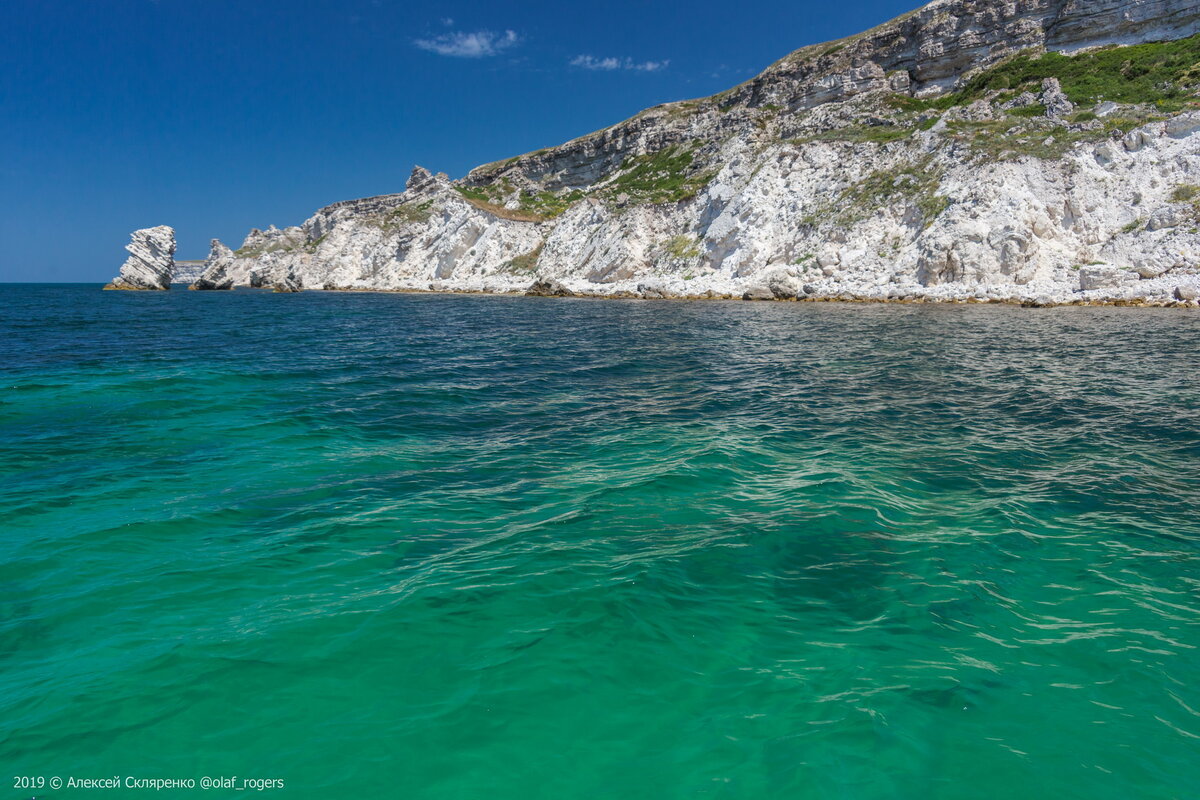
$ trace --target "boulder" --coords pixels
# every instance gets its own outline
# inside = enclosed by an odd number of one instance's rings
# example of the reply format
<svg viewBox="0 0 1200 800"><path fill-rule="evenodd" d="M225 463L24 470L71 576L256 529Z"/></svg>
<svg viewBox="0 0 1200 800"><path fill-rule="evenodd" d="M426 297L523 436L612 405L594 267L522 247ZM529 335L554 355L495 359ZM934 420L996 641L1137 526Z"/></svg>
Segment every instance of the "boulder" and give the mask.
<svg viewBox="0 0 1200 800"><path fill-rule="evenodd" d="M1082 267L1079 272L1080 286L1081 291L1118 288L1138 279L1138 275L1111 265L1093 265Z"/></svg>
<svg viewBox="0 0 1200 800"><path fill-rule="evenodd" d="M1200 130L1200 112L1191 112L1179 115L1167 121L1164 128L1166 135L1172 138L1179 139L1185 138Z"/></svg>
<svg viewBox="0 0 1200 800"><path fill-rule="evenodd" d="M526 296L559 297L572 297L576 294L570 290L558 281L550 279L542 279L534 282L525 292Z"/></svg>
<svg viewBox="0 0 1200 800"><path fill-rule="evenodd" d="M757 286L750 289L743 294L743 300L750 301L769 301L777 299L775 294L768 286Z"/></svg>
<svg viewBox="0 0 1200 800"><path fill-rule="evenodd" d="M1196 286L1177 286L1174 291L1174 296L1181 301L1195 301L1200 300L1200 287Z"/></svg>
<svg viewBox="0 0 1200 800"><path fill-rule="evenodd" d="M1145 132L1140 130L1134 130L1125 135L1123 139L1123 145L1128 152L1138 152L1151 141Z"/></svg>
<svg viewBox="0 0 1200 800"><path fill-rule="evenodd" d="M1190 206L1168 206L1155 211L1148 220L1146 227L1147 231L1154 231L1177 227L1193 219L1194 213Z"/></svg>
<svg viewBox="0 0 1200 800"><path fill-rule="evenodd" d="M1007 111L1019 108L1024 108L1038 104L1038 97L1031 92L1026 91L1011 100L1002 104L1000 108Z"/></svg>
<svg viewBox="0 0 1200 800"><path fill-rule="evenodd" d="M1145 280L1157 278L1169 271L1170 267L1155 263L1156 264L1145 264L1137 266L1135 269L1140 278Z"/></svg>
<svg viewBox="0 0 1200 800"><path fill-rule="evenodd" d="M158 226L153 228L141 229L133 232L126 250L131 254L120 269L120 274L104 288L116 290L169 290L174 264L174 255L176 246L174 229L168 226Z"/></svg>
<svg viewBox="0 0 1200 800"><path fill-rule="evenodd" d="M768 281L768 287L776 299L785 300L793 300L805 294L803 286L796 277L786 274L777 274Z"/></svg>

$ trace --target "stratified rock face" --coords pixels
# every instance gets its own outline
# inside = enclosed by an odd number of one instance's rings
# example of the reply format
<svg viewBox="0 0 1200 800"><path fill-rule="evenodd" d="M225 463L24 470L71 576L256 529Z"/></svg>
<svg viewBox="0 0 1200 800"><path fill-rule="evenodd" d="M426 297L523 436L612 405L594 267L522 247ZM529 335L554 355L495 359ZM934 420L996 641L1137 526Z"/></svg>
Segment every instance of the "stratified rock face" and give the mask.
<svg viewBox="0 0 1200 800"><path fill-rule="evenodd" d="M122 266L119 275L104 288L126 290L166 290L170 288L176 246L174 229L166 225L134 231L126 248L131 255Z"/></svg>
<svg viewBox="0 0 1200 800"><path fill-rule="evenodd" d="M229 248L217 239L211 240L210 254L199 277L189 288L195 290L228 290L234 288L234 277L231 273L235 260L235 255Z"/></svg>
<svg viewBox="0 0 1200 800"><path fill-rule="evenodd" d="M1200 33L1200 2L1184 0L939 0L858 36L794 52L748 82L713 97L657 106L613 127L546 150L478 167L458 182L416 167L402 193L336 203L322 209L298 227L253 229L237 252L215 249L201 282L268 287L598 294L625 297L746 297L781 300L821 299L1106 302L1142 298L1176 302L1176 286L1200 286L1200 75L1182 70L1154 87L1173 87L1169 103L1156 105L1136 92L1105 96L1080 88L1080 69L1009 82L1014 53L1050 50L1086 59L1090 48L1178 39ZM1171 63L1200 62L1200 40L1189 41ZM993 84L974 80L989 69L1004 79ZM1106 77L1117 88L1127 79L1124 72Z"/></svg>

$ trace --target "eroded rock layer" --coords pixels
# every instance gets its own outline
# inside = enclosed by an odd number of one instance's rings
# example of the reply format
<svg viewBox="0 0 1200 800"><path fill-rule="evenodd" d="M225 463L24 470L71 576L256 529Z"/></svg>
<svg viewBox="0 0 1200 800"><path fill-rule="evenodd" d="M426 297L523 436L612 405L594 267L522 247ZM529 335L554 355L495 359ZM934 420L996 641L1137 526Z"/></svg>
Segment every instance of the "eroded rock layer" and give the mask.
<svg viewBox="0 0 1200 800"><path fill-rule="evenodd" d="M176 246L174 229L167 225L134 231L126 248L130 255L120 269L119 275L104 288L126 290L166 290L170 288Z"/></svg>

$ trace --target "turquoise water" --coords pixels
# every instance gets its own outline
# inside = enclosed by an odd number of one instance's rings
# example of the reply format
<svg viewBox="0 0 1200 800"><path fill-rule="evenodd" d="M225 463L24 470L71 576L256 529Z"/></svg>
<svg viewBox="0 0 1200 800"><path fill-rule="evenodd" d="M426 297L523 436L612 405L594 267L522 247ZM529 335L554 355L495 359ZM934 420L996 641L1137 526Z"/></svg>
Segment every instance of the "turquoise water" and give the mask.
<svg viewBox="0 0 1200 800"><path fill-rule="evenodd" d="M1169 310L645 302L355 294L100 293L96 287L4 286L0 288L0 758L11 776L283 779L271 796L301 798L1194 798L1200 796L1200 313ZM6 783L6 797L195 796L198 791L16 790Z"/></svg>

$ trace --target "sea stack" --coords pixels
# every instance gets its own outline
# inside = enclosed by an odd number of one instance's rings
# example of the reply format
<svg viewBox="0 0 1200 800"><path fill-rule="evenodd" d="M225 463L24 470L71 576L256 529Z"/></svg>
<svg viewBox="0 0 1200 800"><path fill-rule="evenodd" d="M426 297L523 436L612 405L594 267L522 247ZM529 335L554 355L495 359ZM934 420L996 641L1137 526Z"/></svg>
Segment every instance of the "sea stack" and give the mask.
<svg viewBox="0 0 1200 800"><path fill-rule="evenodd" d="M217 239L212 239L209 256L205 263L205 267L201 274L188 289L195 290L228 290L233 288L234 282L233 278L229 273L229 268L235 260L235 255L230 248Z"/></svg>
<svg viewBox="0 0 1200 800"><path fill-rule="evenodd" d="M151 228L136 230L131 235L131 242L125 247L131 255L122 266L119 275L104 289L117 290L169 290L173 270L176 245L174 228L167 226L158 226Z"/></svg>

